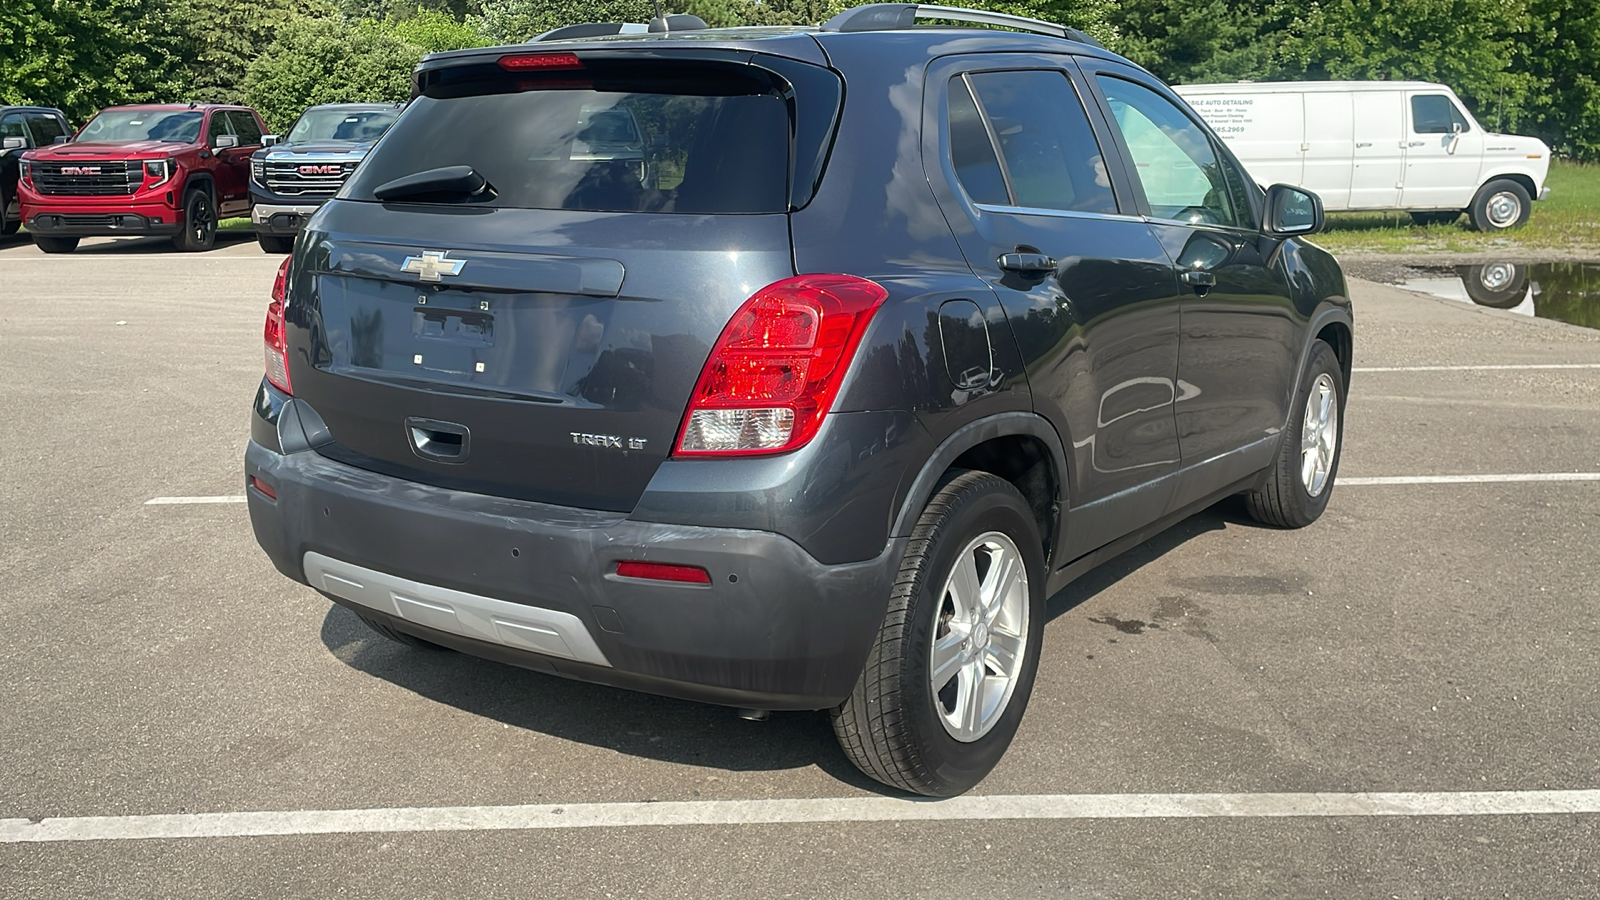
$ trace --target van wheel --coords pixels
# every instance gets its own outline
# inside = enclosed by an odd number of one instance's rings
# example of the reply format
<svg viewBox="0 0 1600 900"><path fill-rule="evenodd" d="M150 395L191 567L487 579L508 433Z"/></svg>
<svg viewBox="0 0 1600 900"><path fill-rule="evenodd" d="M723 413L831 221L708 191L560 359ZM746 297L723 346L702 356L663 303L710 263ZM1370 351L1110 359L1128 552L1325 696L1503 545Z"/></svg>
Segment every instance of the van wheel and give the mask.
<svg viewBox="0 0 1600 900"><path fill-rule="evenodd" d="M882 625L852 695L830 713L835 732L849 759L867 775L892 787L930 796L954 796L972 788L994 768L1012 741L1026 707L1037 670L1045 613L1045 567L1040 535L1029 505L1013 485L985 471L961 471L943 485L926 507L908 544Z"/></svg>
<svg viewBox="0 0 1600 900"><path fill-rule="evenodd" d="M1419 226L1441 225L1455 222L1461 215L1461 210L1452 210L1449 211L1410 212L1410 216L1415 224Z"/></svg>
<svg viewBox="0 0 1600 900"><path fill-rule="evenodd" d="M32 235L34 244L43 252L49 254L64 254L73 252L78 246L80 241L80 237L51 237L36 234Z"/></svg>
<svg viewBox="0 0 1600 900"><path fill-rule="evenodd" d="M1469 215L1474 228L1483 232L1501 231L1525 224L1531 212L1531 199L1526 189L1517 182L1505 179L1498 179L1485 184L1476 195L1469 209Z"/></svg>
<svg viewBox="0 0 1600 900"><path fill-rule="evenodd" d="M1302 528L1315 521L1325 510L1334 485L1342 445L1343 377L1337 356L1327 343L1319 340L1314 343L1309 362L1296 395L1295 406L1296 416L1280 444L1279 454L1262 488L1246 494L1247 507L1252 517L1265 524L1288 528Z"/></svg>
<svg viewBox="0 0 1600 900"><path fill-rule="evenodd" d="M286 254L292 252L294 244L294 236L278 236L257 233L257 238L260 246L264 252L272 254Z"/></svg>
<svg viewBox="0 0 1600 900"><path fill-rule="evenodd" d="M207 190L193 190L186 195L184 205L185 214L182 229L172 240L176 250L187 252L197 252L211 249L215 243L218 222L214 205Z"/></svg>
<svg viewBox="0 0 1600 900"><path fill-rule="evenodd" d="M379 618L357 613L358 618L375 632L393 641L413 648L440 651L446 651L448 648L398 630Z"/></svg>

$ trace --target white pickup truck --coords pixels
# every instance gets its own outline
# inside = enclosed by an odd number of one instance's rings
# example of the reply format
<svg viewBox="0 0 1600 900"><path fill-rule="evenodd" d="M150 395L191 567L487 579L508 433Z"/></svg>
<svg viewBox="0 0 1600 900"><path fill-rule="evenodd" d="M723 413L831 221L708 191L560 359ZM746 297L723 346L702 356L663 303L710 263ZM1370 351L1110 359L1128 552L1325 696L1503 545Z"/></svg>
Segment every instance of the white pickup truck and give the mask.
<svg viewBox="0 0 1600 900"><path fill-rule="evenodd" d="M1224 140L1257 181L1265 185L1280 182L1306 187L1320 195L1327 210L1407 210L1420 224L1454 221L1464 210L1479 231L1499 231L1525 223L1533 201L1548 195L1544 182L1550 162L1550 148L1537 138L1486 132L1449 87L1434 83L1364 81L1209 84L1186 85L1174 88Z"/></svg>

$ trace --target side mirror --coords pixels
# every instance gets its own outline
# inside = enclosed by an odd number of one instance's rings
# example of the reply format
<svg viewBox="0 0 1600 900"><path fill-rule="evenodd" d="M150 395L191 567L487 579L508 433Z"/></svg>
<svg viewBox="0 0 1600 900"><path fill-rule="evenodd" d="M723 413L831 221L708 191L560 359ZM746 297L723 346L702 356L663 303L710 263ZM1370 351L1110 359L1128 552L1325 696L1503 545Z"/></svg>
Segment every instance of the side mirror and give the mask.
<svg viewBox="0 0 1600 900"><path fill-rule="evenodd" d="M280 141L280 136L275 134L262 135L261 141L262 147L269 147L277 145Z"/></svg>
<svg viewBox="0 0 1600 900"><path fill-rule="evenodd" d="M1314 234L1323 230L1325 223L1324 207L1320 198L1314 192L1282 183L1271 186L1266 192L1266 222L1262 231L1268 235L1282 237Z"/></svg>
<svg viewBox="0 0 1600 900"><path fill-rule="evenodd" d="M1451 133L1458 136L1466 130L1465 124L1460 122L1452 122L1451 129Z"/></svg>
<svg viewBox="0 0 1600 900"><path fill-rule="evenodd" d="M213 148L219 150L235 148L239 146L239 138L235 135L220 135L213 139Z"/></svg>
<svg viewBox="0 0 1600 900"><path fill-rule="evenodd" d="M9 151L27 148L27 139L19 136L13 136L0 139L0 151Z"/></svg>
<svg viewBox="0 0 1600 900"><path fill-rule="evenodd" d="M52 142L54 144L65 144L71 141L71 136L63 134L55 137Z"/></svg>

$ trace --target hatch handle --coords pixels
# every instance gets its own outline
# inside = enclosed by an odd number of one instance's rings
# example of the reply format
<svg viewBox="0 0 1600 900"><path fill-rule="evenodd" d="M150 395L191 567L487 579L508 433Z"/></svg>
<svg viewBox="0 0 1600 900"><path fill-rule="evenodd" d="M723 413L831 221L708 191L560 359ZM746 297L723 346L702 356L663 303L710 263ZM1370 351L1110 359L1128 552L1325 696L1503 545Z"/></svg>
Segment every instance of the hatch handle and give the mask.
<svg viewBox="0 0 1600 900"><path fill-rule="evenodd" d="M468 428L458 424L409 416L405 421L405 428L410 446L419 457L434 462L457 464L464 462L470 453L470 432Z"/></svg>

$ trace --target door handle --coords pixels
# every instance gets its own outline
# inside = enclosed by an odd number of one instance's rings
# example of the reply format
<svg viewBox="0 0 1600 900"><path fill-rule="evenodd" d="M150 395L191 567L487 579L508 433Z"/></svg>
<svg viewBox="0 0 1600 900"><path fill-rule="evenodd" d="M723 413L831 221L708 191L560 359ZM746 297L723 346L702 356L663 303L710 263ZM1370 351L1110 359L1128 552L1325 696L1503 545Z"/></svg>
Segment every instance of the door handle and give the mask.
<svg viewBox="0 0 1600 900"><path fill-rule="evenodd" d="M1058 263L1055 259L1045 254L1033 252L1012 252L999 256L998 265L1003 270L1027 276L1039 277L1056 271Z"/></svg>
<svg viewBox="0 0 1600 900"><path fill-rule="evenodd" d="M1217 280L1214 273L1198 270L1186 270L1181 273L1180 278L1183 283L1198 288L1206 288L1215 287Z"/></svg>

